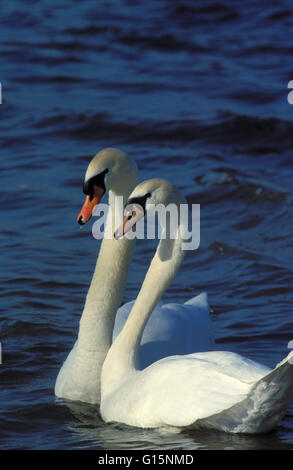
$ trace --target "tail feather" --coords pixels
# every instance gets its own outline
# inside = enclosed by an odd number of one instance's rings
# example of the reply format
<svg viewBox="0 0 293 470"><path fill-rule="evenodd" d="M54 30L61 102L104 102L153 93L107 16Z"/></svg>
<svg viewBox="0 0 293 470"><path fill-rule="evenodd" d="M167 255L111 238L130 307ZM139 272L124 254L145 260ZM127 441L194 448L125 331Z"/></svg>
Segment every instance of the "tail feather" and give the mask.
<svg viewBox="0 0 293 470"><path fill-rule="evenodd" d="M293 356L291 352L286 358L271 371L253 385L249 393L245 399L230 408L212 416L199 420L195 423L196 427L206 427L234 433L262 433L267 432L274 428L286 413L289 406L293 398Z"/></svg>

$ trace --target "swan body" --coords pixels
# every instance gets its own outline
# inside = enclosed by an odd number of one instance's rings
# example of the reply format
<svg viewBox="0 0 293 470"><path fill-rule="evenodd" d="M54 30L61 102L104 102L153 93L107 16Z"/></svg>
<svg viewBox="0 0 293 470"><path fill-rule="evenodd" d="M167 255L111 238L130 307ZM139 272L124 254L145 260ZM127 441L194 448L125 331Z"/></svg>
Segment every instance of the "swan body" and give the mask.
<svg viewBox="0 0 293 470"><path fill-rule="evenodd" d="M178 226L177 240L161 240L146 276L139 294L123 327L110 348L103 365L101 379L101 415L105 422L113 421L143 428L158 428L167 426L184 427L206 427L231 432L255 433L268 431L273 428L286 412L293 395L293 362L292 353L273 370L232 352L214 351L200 352L184 355L170 355L151 364L143 370L139 370L138 351L141 336L151 312L172 280L183 259L180 231ZM143 195L149 194L149 204L162 203L166 205L174 202L179 206L182 198L174 186L163 180L149 180L137 186L129 198L143 201ZM132 221L127 220L130 227Z"/></svg>
<svg viewBox="0 0 293 470"><path fill-rule="evenodd" d="M231 352L210 351L205 353L198 353L181 356L172 356L158 361L142 371L132 371L121 383L118 389L102 399L102 417L106 422L117 421L130 425L145 428L158 428L166 426L211 428L229 432L256 433L270 431L284 415L292 399L293 387L293 367L287 358L283 365L271 371L267 368Z"/></svg>
<svg viewBox="0 0 293 470"><path fill-rule="evenodd" d="M100 376L103 362L112 342L125 322L134 301L124 305L120 308L129 266L134 246L134 240L123 239L119 240L103 238L100 251L80 322L77 340L58 373L55 386L55 396L62 398L95 404L100 403ZM168 304L154 309L143 335L138 355L139 368L143 368L155 361L171 354L185 354L194 351L203 351L213 348L213 336L209 313L209 307L206 294L204 293L183 304ZM97 189L93 182L104 188L104 192L109 192L109 202L113 215L115 208L115 196L122 196L125 201L138 181L136 165L124 152L112 148L102 150L91 161L85 175L86 194L91 190ZM93 207L87 208L91 202L87 195L87 202L78 217L85 223L91 215ZM114 222L108 215L105 231L109 225L114 226ZM97 203L102 194L97 192Z"/></svg>

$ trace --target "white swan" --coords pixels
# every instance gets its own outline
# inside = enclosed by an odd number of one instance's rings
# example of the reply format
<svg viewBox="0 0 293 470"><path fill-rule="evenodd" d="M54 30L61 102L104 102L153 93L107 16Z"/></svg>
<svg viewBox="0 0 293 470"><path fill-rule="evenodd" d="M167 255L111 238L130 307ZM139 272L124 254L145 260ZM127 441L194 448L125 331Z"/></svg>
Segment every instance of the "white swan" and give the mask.
<svg viewBox="0 0 293 470"><path fill-rule="evenodd" d="M180 234L181 226L178 226L177 240L161 239L136 301L122 330L112 345L103 364L101 379L101 415L105 422L115 421L143 428L155 428L165 426L185 427L202 426L232 432L256 433L271 430L285 413L292 398L293 390L293 357L288 357L273 370L232 352L213 351L179 356L172 356L159 360L143 370L138 370L136 365L140 339L148 317L164 291L172 280L183 259L182 240ZM143 206L145 200L145 211L149 210L151 204L162 203L166 205L173 203L177 205L184 201L174 186L163 180L149 180L138 185L130 196L130 201L134 200ZM135 208L133 214L128 213L123 225L115 234L119 236L127 231L145 212Z"/></svg>
<svg viewBox="0 0 293 470"><path fill-rule="evenodd" d="M102 364L112 341L115 314L121 302L127 275L128 267L133 252L133 241L127 240L120 240L118 245L113 239L104 238L101 244L99 255L80 321L77 341L62 366L57 377L55 387L55 396L72 400L77 400L94 404L100 402L100 376ZM78 216L79 223L84 224L91 217L94 206L99 203L102 196L108 188L109 194L109 205L114 209L116 195L122 196L125 200L138 181L137 169L135 164L129 156L116 149L103 149L91 161L85 174L84 189L86 200L82 209ZM110 212L105 225L112 223Z"/></svg>
<svg viewBox="0 0 293 470"><path fill-rule="evenodd" d="M116 336L121 329L127 317L133 301L118 308L122 300L129 265L135 241L123 239L118 241L114 239L103 239L98 259L86 300L80 323L77 341L60 369L55 386L55 395L60 398L75 400L96 404L100 402L100 376L102 364L112 342L112 335ZM185 306L172 304L165 305L161 308L156 308L151 317L143 336L139 353L139 359L141 368L160 358L173 354L181 354L209 349L213 346L213 341L209 311L206 295L204 293L187 302ZM84 183L84 189L86 200L78 218L79 223L85 224L91 216L94 206L98 203L105 192L109 192L109 202L114 218L115 204L115 196L122 196L125 201L138 181L136 165L128 155L116 149L109 148L101 151L92 159L86 172ZM114 223L109 213L105 226ZM116 311L115 327L113 332Z"/></svg>

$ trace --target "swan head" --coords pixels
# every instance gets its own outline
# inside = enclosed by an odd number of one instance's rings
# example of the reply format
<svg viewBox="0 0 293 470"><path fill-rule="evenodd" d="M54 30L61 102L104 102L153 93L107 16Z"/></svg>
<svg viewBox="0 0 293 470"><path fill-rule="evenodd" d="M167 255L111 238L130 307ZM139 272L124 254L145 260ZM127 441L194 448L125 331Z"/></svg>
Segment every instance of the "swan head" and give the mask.
<svg viewBox="0 0 293 470"><path fill-rule="evenodd" d="M122 225L115 231L114 236L117 240L131 229L149 210L153 210L154 206L161 204L166 206L170 204L175 204L177 205L184 201L184 200L176 187L171 183L162 179L151 179L142 182L136 186L130 195L125 208L124 217Z"/></svg>
<svg viewBox="0 0 293 470"><path fill-rule="evenodd" d="M107 148L102 150L93 157L87 168L83 184L83 191L86 196L85 202L77 218L78 224L83 225L91 218L94 208L100 201L105 193L113 191L117 194L124 194L125 190L131 191L137 182L137 168L135 162L126 153L114 148Z"/></svg>

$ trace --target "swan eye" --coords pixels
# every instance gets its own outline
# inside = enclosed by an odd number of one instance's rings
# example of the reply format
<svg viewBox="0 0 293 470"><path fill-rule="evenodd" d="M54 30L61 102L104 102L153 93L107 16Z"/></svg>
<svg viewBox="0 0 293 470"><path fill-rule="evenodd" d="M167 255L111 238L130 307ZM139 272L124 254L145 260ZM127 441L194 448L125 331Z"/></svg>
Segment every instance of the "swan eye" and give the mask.
<svg viewBox="0 0 293 470"><path fill-rule="evenodd" d="M136 216L136 211L133 211L132 213L128 215L127 219L128 221L134 217Z"/></svg>
<svg viewBox="0 0 293 470"><path fill-rule="evenodd" d="M99 187L100 188L104 191L104 194L106 192L105 183L105 176L109 171L110 170L106 169L104 171L94 176L88 180L83 183L83 193L90 196L90 200L92 200L94 195L94 185Z"/></svg>
<svg viewBox="0 0 293 470"><path fill-rule="evenodd" d="M127 205L133 204L137 204L143 208L144 214L145 212L145 208L147 199L150 197L151 197L151 193L148 193L143 196L138 197L134 197L128 200Z"/></svg>

